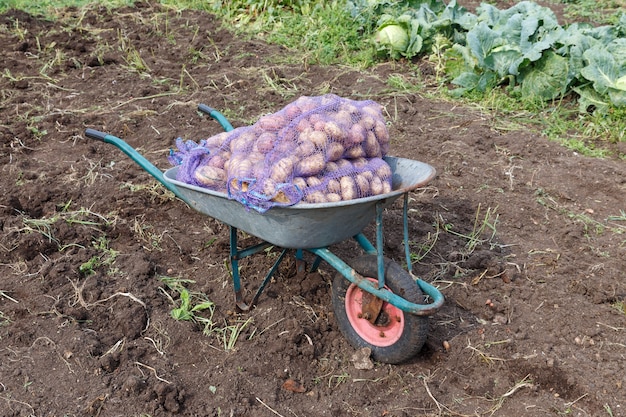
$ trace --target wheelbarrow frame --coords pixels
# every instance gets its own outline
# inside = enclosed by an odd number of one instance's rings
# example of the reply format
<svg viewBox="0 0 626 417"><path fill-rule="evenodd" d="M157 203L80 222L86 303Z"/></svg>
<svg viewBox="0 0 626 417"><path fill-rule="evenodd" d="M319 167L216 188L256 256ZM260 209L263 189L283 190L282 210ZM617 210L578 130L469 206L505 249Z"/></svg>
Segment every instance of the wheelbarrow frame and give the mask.
<svg viewBox="0 0 626 417"><path fill-rule="evenodd" d="M418 161L403 160L403 158L387 157L386 160L392 165L406 161L424 165L431 170L418 182L407 188L396 188L389 194L340 203L300 204L294 206L274 208L263 214L251 211L248 215L261 216L271 215L272 210L297 210L305 206L308 210L319 210L331 206L343 211L342 205L369 203L375 207L376 237L375 245L359 230L351 236L367 254L377 256L378 278L374 283L357 272L329 249L330 245L338 242L332 241L319 246L311 245L296 246L289 242L285 244L281 242L277 245L264 237L242 229L260 239L261 243L239 250L237 237L239 228L233 224L225 222L229 227L230 235L230 260L236 305L242 312L257 304L258 299L284 259L288 250L294 249L298 272L304 271L304 251L312 253L315 257L310 270L315 271L323 260L349 281L363 290L407 313L422 316L431 316L444 304L444 296L436 287L414 276L415 281L422 292L430 298L430 302L426 304L413 303L385 288L385 261L383 251L383 210L401 196L403 196L403 239L407 270L412 276L412 266L409 243L408 222L408 208L409 192L429 182L435 175L435 169ZM191 207L212 217L211 210L203 207L198 203L198 199L222 199L243 206L223 194L177 181L175 174L177 167L169 169L164 173L123 140L113 135L93 129L86 129L85 136L117 147L177 197ZM281 253L259 286L250 304L246 304L244 300L238 266L239 260L258 253L272 246L283 248ZM225 131L233 130L232 126L220 112L201 103L197 109L218 121ZM343 236L339 241L347 239ZM364 224L371 223L371 219Z"/></svg>

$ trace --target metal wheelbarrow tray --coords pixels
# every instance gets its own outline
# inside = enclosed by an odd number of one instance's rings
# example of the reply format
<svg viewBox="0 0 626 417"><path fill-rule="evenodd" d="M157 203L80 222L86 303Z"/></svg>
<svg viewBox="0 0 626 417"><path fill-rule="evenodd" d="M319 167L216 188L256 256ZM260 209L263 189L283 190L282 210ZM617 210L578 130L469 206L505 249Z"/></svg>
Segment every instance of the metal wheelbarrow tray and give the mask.
<svg viewBox="0 0 626 417"><path fill-rule="evenodd" d="M359 233L375 219L377 203L387 207L403 194L421 187L434 177L435 171L431 166L421 162L397 157L384 157L385 161L391 166L393 174L392 183L393 192L375 196L340 202L311 204L301 203L288 207L274 207L263 214L249 209L239 202L228 198L226 194L195 186L176 180L177 167L167 170L164 175L166 181L176 186L190 206L200 212L246 232L278 247L294 249L305 249L326 247L353 237Z"/></svg>
<svg viewBox="0 0 626 417"><path fill-rule="evenodd" d="M435 169L426 163L392 156L384 157L392 171L392 192L380 195L341 202L312 204L301 203L288 207L274 207L264 213L249 209L237 201L229 199L227 194L195 186L176 180L177 167L162 172L120 138L88 128L85 133L87 137L115 145L178 197L194 209L228 225L230 230L230 259L236 306L243 312L256 304L261 294L289 250L294 250L298 272L303 272L305 267L304 251L316 256L309 269L314 272L324 260L337 271L332 287L332 303L339 328L353 346L371 348L373 359L388 363L400 363L412 357L421 350L428 332L428 317L436 312L444 303L444 298L437 288L426 282L413 276L408 235L408 196L410 192L424 186L435 177ZM403 195L403 224L406 270L383 256L383 210ZM263 280L249 304L245 302L237 263L243 258L256 254L272 246L282 248L282 252ZM347 263L333 253L328 247L353 237L366 254ZM262 243L240 250L237 240L238 229L260 239ZM233 129L229 122L216 110L201 104L198 109L217 120L227 132ZM361 232L375 219L376 225L376 241L374 246Z"/></svg>

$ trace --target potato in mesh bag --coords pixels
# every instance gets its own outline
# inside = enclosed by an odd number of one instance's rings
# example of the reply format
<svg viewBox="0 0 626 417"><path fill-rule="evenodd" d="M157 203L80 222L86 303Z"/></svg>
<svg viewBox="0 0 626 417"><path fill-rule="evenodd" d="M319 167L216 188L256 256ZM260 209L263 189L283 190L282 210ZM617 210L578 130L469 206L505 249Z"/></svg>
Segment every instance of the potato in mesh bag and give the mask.
<svg viewBox="0 0 626 417"><path fill-rule="evenodd" d="M302 202L326 202L341 201L384 193L390 190L390 168L381 158L387 154L389 147L389 136L380 105L370 100L357 101L343 98L332 94L314 97L302 96L277 112L261 117L255 124L219 134L204 141L202 146L208 150L208 156L194 149L185 160L187 167L179 175L208 187L224 187L230 197L249 207L262 212L276 205L286 206ZM389 176L375 174L384 165L389 172ZM315 183L320 180L323 185Z"/></svg>

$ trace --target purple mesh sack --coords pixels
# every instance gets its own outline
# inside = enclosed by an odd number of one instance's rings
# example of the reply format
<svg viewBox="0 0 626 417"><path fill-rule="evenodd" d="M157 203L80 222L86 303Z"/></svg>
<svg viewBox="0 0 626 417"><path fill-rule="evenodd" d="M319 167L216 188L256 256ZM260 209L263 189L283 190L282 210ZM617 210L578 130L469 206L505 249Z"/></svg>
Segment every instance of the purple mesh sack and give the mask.
<svg viewBox="0 0 626 417"><path fill-rule="evenodd" d="M261 117L254 125L235 129L204 140L195 148L187 142L177 142L180 152L170 159L172 163L180 162L179 180L216 189L225 188L230 198L235 199L250 208L263 212L275 206L287 206L301 202L325 202L342 201L385 193L391 191L391 170L382 158L389 149L389 136L380 105L370 100L356 101L329 94L316 97L301 97L275 113Z"/></svg>
<svg viewBox="0 0 626 417"><path fill-rule="evenodd" d="M226 173L227 163L230 158L230 152L224 150L227 145L230 138L229 132L224 132L206 139L202 140L198 143L190 140L185 141L181 138L176 139L176 144L178 151L171 150L168 159L171 164L175 166L179 166L177 173L176 179L182 182L222 192L226 192Z"/></svg>

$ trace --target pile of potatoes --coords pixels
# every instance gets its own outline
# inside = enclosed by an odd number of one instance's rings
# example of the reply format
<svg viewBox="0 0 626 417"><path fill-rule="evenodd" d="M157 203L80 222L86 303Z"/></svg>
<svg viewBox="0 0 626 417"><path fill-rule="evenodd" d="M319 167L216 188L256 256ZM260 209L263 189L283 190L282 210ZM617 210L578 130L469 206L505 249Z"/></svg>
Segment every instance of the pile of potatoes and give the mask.
<svg viewBox="0 0 626 417"><path fill-rule="evenodd" d="M194 178L201 185L216 190L227 191L230 196L253 205L255 201L263 200L274 205L294 204L301 201L312 203L335 202L391 192L391 169L382 158L387 153L389 146L389 136L380 105L370 100L356 101L329 94L316 97L301 97L278 112L261 117L254 125L239 128L213 136L201 143L208 151L203 163L195 169Z"/></svg>

